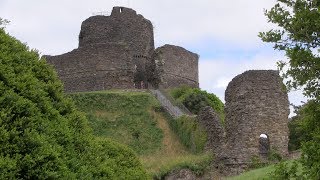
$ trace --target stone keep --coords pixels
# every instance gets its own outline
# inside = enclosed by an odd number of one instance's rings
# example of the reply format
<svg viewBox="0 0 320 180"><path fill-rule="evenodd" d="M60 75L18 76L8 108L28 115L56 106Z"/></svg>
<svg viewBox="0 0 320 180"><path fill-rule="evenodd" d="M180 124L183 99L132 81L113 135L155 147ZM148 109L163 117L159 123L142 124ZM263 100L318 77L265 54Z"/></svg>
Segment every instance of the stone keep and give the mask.
<svg viewBox="0 0 320 180"><path fill-rule="evenodd" d="M47 62L53 65L57 71L60 79L64 82L66 92L89 91L101 90L114 88L117 89L123 89L134 88L135 82L146 81L145 68L149 62L154 51L153 27L150 21L139 15L132 9L120 7L114 7L110 16L93 16L89 18L82 23L81 30L79 37L79 47L71 52L56 56L45 56Z"/></svg>
<svg viewBox="0 0 320 180"><path fill-rule="evenodd" d="M93 44L110 43L114 43L123 44L127 46L129 50L130 55L133 59L136 71L134 77L134 83L139 84L142 80L145 84L147 80L146 73L146 68L150 63L154 50L154 41L153 26L151 22L143 17L142 15L138 15L135 11L129 8L119 7L114 7L111 16L94 16L89 18L82 23L81 29L79 37L79 47L82 47Z"/></svg>
<svg viewBox="0 0 320 180"><path fill-rule="evenodd" d="M268 70L251 70L237 76L230 82L226 90L225 96L226 127L226 153L228 158L233 160L233 163L248 163L253 156L264 156L266 152L261 152L260 135L263 134L267 135L267 140L271 149L275 150L284 156L288 154L288 124L289 106L288 97L278 71Z"/></svg>
<svg viewBox="0 0 320 180"><path fill-rule="evenodd" d="M198 87L198 55L190 52L180 47L170 45L166 45L155 52L154 41L153 26L151 22L131 9L123 7L114 7L110 16L93 16L87 19L82 23L79 38L79 47L72 51L61 55L53 56L45 56L48 62L54 66L58 74L59 78L63 81L66 92L93 91L108 89L123 89L140 88L148 83L158 86L159 83L167 87L176 87L184 84L194 87ZM164 57L165 64L156 67L155 60ZM158 52L163 52L163 54L158 54Z"/></svg>

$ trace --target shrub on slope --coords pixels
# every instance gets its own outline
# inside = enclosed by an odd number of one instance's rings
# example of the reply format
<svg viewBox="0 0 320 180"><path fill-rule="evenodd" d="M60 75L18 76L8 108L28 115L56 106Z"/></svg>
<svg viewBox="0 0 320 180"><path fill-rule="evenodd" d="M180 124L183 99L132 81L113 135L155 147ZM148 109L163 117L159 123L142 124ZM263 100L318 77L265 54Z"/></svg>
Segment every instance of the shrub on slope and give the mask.
<svg viewBox="0 0 320 180"><path fill-rule="evenodd" d="M187 86L180 86L182 87L175 88L170 91L170 94L176 99L185 105L192 113L197 114L199 113L200 109L207 106L211 106L219 115L222 122L224 122L225 117L224 110L224 105L222 102L215 94L209 93L205 91L198 88L191 88Z"/></svg>
<svg viewBox="0 0 320 180"><path fill-rule="evenodd" d="M52 68L49 67L43 59L39 59L38 53L34 51L30 51L27 46L7 34L4 30L0 28L0 179L97 179L101 178L110 179L146 179L146 174L140 163L134 155L132 151L116 143L106 140L97 139L93 136L84 116L76 110L72 102L64 96L62 86Z"/></svg>

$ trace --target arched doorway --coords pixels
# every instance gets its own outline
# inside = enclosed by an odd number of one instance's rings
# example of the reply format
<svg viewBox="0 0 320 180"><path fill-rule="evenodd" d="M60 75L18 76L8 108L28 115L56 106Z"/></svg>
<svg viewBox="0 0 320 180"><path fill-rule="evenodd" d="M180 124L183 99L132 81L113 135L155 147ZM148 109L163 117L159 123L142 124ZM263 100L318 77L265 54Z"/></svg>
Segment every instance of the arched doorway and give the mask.
<svg viewBox="0 0 320 180"><path fill-rule="evenodd" d="M263 156L267 156L269 152L270 148L270 142L269 138L267 134L260 134L259 139L259 153Z"/></svg>

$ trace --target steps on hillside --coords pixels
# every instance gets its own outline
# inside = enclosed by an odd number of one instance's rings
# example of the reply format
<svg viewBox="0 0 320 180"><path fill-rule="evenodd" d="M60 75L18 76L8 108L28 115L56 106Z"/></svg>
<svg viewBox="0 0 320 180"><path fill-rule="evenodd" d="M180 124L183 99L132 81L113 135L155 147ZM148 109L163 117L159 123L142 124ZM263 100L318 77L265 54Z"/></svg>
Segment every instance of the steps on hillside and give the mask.
<svg viewBox="0 0 320 180"><path fill-rule="evenodd" d="M179 107L174 105L159 89L150 89L150 92L158 99L161 104L169 113L169 114L175 118L177 118L183 115L190 115L182 111Z"/></svg>

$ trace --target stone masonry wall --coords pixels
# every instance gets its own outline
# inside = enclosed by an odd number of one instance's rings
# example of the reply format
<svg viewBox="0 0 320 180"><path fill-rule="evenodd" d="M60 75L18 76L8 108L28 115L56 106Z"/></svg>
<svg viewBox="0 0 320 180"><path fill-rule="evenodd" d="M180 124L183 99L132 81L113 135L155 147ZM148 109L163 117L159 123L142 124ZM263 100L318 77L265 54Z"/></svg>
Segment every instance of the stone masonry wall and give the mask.
<svg viewBox="0 0 320 180"><path fill-rule="evenodd" d="M214 154L218 156L221 154L222 148L224 145L224 130L219 117L217 113L216 114L212 108L213 107L208 106L201 109L199 114L197 117L199 124L206 130L208 138L205 149L208 150L213 150Z"/></svg>
<svg viewBox="0 0 320 180"><path fill-rule="evenodd" d="M162 61L163 65L162 86L165 88L170 88L177 87L183 85L188 85L192 87L199 87L198 66L198 61L199 57L198 55L187 50L181 47L170 45L165 45L156 49L157 56L156 59Z"/></svg>
<svg viewBox="0 0 320 180"><path fill-rule="evenodd" d="M289 106L288 97L281 79L277 71L269 70L251 70L237 76L230 82L226 90L225 96L226 127L226 144L227 158L232 159L232 163L240 163L238 164L249 162L253 156L260 156L259 147L259 137L262 133L268 136L270 144L270 149L274 149L282 155L286 156L288 153L288 124Z"/></svg>
<svg viewBox="0 0 320 180"><path fill-rule="evenodd" d="M66 92L86 91L101 90L115 88L147 88L149 83L158 88L159 82L164 89L184 85L188 85L192 87L199 87L198 66L198 55L178 46L166 45L155 50L154 43L153 26L151 22L135 11L131 9L123 7L114 7L110 16L104 16L100 15L90 17L82 22L79 38L79 48L67 53L56 56L45 56L50 64L54 65L60 78L64 82ZM107 67L108 70L99 70L97 65L98 61L101 66ZM159 59L163 64L156 62Z"/></svg>
<svg viewBox="0 0 320 180"><path fill-rule="evenodd" d="M134 88L134 84L133 80L134 74L134 66L132 57L128 55L130 53L124 53L129 51L126 46L118 44L94 44L94 45L82 47L61 55L55 56L45 56L47 62L53 65L57 71L59 77L64 83L64 87L67 92L94 91L114 88L119 89L127 89Z"/></svg>
<svg viewBox="0 0 320 180"><path fill-rule="evenodd" d="M122 7L114 7L111 16L93 16L89 18L82 23L81 30L79 36L79 48L68 53L56 56L45 56L50 64L54 65L60 78L64 83L66 92L89 91L101 90L114 88L119 89L135 88L135 84L146 84L146 72L145 67L148 67L147 63L151 64L151 57L154 52L154 48L153 27L151 22L131 9Z"/></svg>
<svg viewBox="0 0 320 180"><path fill-rule="evenodd" d="M126 44L133 55L152 57L151 56L154 50L154 42L153 27L152 23L141 15L137 14L133 9L122 7L114 7L110 16L94 16L90 17L83 22L81 26L81 30L79 36L79 47L81 47L92 44L103 43L121 43Z"/></svg>
<svg viewBox="0 0 320 180"><path fill-rule="evenodd" d="M79 35L79 47L81 47L92 44L109 42L107 43L118 43L127 45L130 52L129 52L134 58L134 62L136 66L136 72L134 78L135 85L140 88L142 82L147 83L146 67L149 62L154 51L154 40L153 27L152 23L141 15L137 14L133 9L122 7L114 7L110 16L94 16L89 18L83 22L81 27L81 31Z"/></svg>

